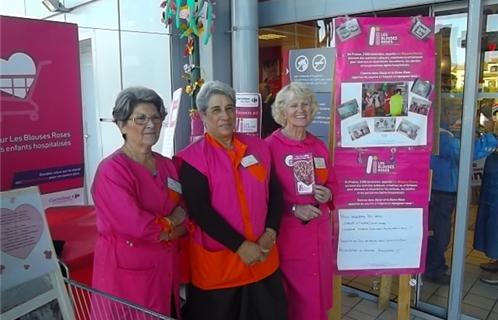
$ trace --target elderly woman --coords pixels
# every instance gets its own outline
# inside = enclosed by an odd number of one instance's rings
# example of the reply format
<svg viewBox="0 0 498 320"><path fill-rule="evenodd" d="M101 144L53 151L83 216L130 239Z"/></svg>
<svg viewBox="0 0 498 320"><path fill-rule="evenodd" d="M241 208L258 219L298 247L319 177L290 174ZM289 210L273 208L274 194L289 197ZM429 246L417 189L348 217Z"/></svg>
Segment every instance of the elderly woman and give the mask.
<svg viewBox="0 0 498 320"><path fill-rule="evenodd" d="M177 156L180 168L179 172L185 201L191 220L189 253L191 282L187 291L186 319L232 320L237 319L286 319L286 307L275 241L281 218L282 202L279 187L271 177L271 157L267 145L257 137L234 134L235 118L235 92L230 86L218 81L211 81L203 85L196 98L197 106L206 130L205 136L180 152Z"/></svg>
<svg viewBox="0 0 498 320"><path fill-rule="evenodd" d="M92 188L92 193L96 208L98 236L94 254L93 287L166 315L179 315L179 288L180 276L177 238L186 232L182 223L185 218L185 213L179 204L181 190L174 164L171 160L152 151L152 146L158 141L163 121L166 115L165 107L159 95L151 89L140 87L132 87L122 91L117 97L113 111L113 118L125 140L123 146L103 160L99 165ZM112 318L124 319L118 308L99 306L103 301L98 301L96 307L113 313Z"/></svg>
<svg viewBox="0 0 498 320"><path fill-rule="evenodd" d="M272 108L274 120L283 127L266 139L271 151L274 170L282 186L284 198L284 211L277 243L279 247L281 266L287 298L289 319L327 319L327 313L332 301L332 274L333 270L332 227L330 210L332 206L332 191L333 175L328 151L324 143L306 130L316 114L318 108L314 93L302 83L294 82L279 90Z"/></svg>

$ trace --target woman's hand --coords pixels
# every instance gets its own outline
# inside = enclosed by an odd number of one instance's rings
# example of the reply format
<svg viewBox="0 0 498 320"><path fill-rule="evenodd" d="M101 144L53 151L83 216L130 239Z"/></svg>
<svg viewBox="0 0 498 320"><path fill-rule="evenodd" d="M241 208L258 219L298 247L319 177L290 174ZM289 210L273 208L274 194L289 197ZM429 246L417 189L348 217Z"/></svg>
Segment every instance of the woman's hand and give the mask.
<svg viewBox="0 0 498 320"><path fill-rule="evenodd" d="M160 241L172 241L177 239L182 236L186 233L186 227L182 224L175 227L170 231L162 231L160 234Z"/></svg>
<svg viewBox="0 0 498 320"><path fill-rule="evenodd" d="M257 242L260 248L261 253L262 255L261 262L265 260L276 241L276 231L270 228L267 228L263 234L260 237Z"/></svg>
<svg viewBox="0 0 498 320"><path fill-rule="evenodd" d="M186 213L184 209L182 207L178 206L173 210L172 214L167 217L167 219L169 219L173 227L179 226L179 225L183 223L186 218Z"/></svg>
<svg viewBox="0 0 498 320"><path fill-rule="evenodd" d="M253 242L246 240L241 244L236 253L239 255L243 262L247 265L252 265L259 261L261 261L262 258L262 254L260 250L260 246L257 244Z"/></svg>
<svg viewBox="0 0 498 320"><path fill-rule="evenodd" d="M312 205L295 205L294 215L303 221L308 221L313 219L316 218L321 215L321 210Z"/></svg>
<svg viewBox="0 0 498 320"><path fill-rule="evenodd" d="M182 224L175 227L174 228L170 233L170 239L173 240L177 239L186 234L186 227Z"/></svg>
<svg viewBox="0 0 498 320"><path fill-rule="evenodd" d="M314 197L318 202L323 204L324 203L328 202L331 198L332 196L332 192L327 187L319 185L314 185L313 191Z"/></svg>

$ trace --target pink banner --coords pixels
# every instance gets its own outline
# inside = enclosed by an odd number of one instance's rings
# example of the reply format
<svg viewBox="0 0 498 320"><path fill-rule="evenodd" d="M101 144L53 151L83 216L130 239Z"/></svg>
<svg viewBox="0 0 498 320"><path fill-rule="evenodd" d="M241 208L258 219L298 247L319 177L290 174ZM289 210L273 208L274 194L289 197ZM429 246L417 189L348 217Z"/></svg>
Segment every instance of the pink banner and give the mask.
<svg viewBox="0 0 498 320"><path fill-rule="evenodd" d="M432 104L434 100L435 66L436 59L434 33L434 19L429 17L421 17L417 19L407 18L373 18L335 19L337 40L336 91L336 100L337 114L335 122L337 145L346 148L400 146L432 146L432 122L428 120L432 113Z"/></svg>
<svg viewBox="0 0 498 320"><path fill-rule="evenodd" d="M236 93L236 132L261 137L261 98L260 94L256 93Z"/></svg>
<svg viewBox="0 0 498 320"><path fill-rule="evenodd" d="M337 264L339 272L345 274L401 274L422 272L425 264L425 255L430 178L430 155L432 143L432 121L435 80L435 62L434 19L428 17L406 18L369 18L335 18L337 56L335 89L335 116L336 146L334 159L338 185L335 195L337 214L335 218L338 226L337 249Z"/></svg>
<svg viewBox="0 0 498 320"><path fill-rule="evenodd" d="M42 194L83 187L83 145L78 33L77 25L64 23L7 17L2 16L0 60L0 108L1 142L0 146L1 172L1 191L34 185L38 185Z"/></svg>

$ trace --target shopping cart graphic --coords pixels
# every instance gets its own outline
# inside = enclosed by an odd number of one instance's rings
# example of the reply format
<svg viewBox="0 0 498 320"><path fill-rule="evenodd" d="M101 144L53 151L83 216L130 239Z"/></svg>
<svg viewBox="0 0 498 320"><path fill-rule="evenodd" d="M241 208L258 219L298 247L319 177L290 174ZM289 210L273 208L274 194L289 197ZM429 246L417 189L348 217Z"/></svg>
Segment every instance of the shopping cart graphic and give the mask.
<svg viewBox="0 0 498 320"><path fill-rule="evenodd" d="M39 106L32 98L32 93L42 66L51 62L39 63L37 68L33 59L28 54L20 52L16 52L7 59L0 59L0 90L1 94L0 99L2 103L0 106L0 122L6 116L11 116L28 115L31 121L37 121L39 117Z"/></svg>

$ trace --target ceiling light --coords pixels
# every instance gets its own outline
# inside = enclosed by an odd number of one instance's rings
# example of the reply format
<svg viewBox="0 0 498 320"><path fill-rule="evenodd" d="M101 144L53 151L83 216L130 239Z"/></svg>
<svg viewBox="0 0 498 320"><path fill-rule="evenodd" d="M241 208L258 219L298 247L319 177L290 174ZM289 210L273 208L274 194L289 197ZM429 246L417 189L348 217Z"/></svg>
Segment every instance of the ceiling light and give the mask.
<svg viewBox="0 0 498 320"><path fill-rule="evenodd" d="M286 36L278 34L270 33L266 34L262 34L258 36L258 39L263 40L271 40L275 39L286 38Z"/></svg>
<svg viewBox="0 0 498 320"><path fill-rule="evenodd" d="M66 13L71 11L71 9L67 8L58 0L42 0L43 5L50 11L53 12L57 12Z"/></svg>

